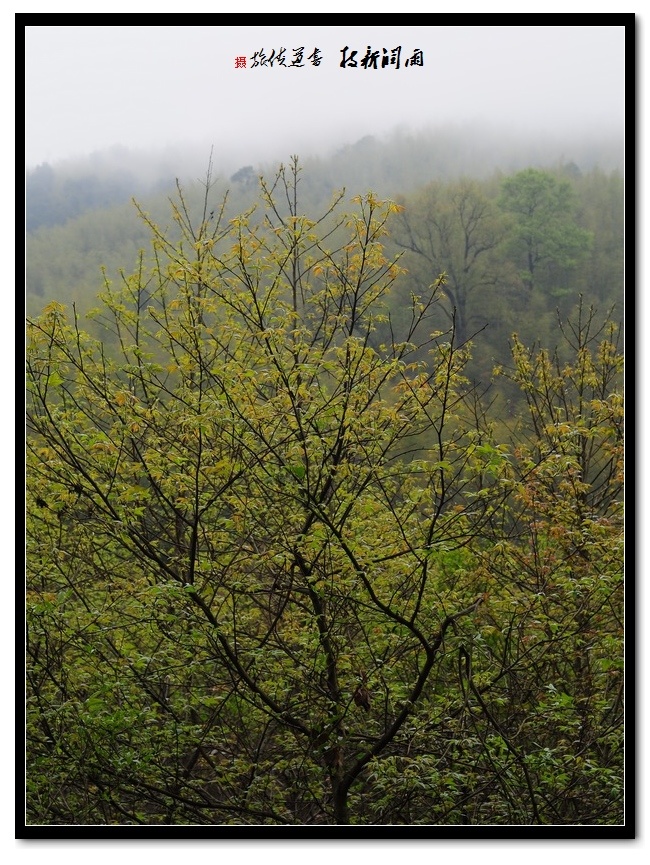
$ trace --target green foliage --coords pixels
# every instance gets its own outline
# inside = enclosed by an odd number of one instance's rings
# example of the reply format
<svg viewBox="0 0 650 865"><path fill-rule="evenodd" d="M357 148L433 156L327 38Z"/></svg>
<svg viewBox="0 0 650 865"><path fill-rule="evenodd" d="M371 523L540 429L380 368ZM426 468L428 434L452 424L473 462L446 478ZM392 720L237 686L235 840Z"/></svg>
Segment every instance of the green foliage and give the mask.
<svg viewBox="0 0 650 865"><path fill-rule="evenodd" d="M487 180L437 181L398 200L405 206L392 232L389 248L404 251L402 262L408 273L399 278L390 306L395 319L400 314L399 296L412 292L426 296L435 275L444 272L447 280L440 286L443 327L453 316L458 340L472 339L473 348L466 375L476 382L489 382L494 363L505 364L510 356L509 337L515 329L524 342L539 343L553 351L557 343L557 314L564 319L575 315L581 296L585 302L609 307L621 304L623 271L622 177L595 171L584 174L569 168L550 171L532 169ZM522 398L517 389L502 379L494 383L501 399L500 408L503 415L514 415Z"/></svg>
<svg viewBox="0 0 650 865"><path fill-rule="evenodd" d="M499 201L501 208L513 216L513 248L520 250L523 267L521 278L529 292L540 282L549 290L561 290L564 286L556 284L562 275L560 269L574 268L585 259L592 237L588 232L578 226L573 213L575 206L570 184L538 169L529 168L505 179Z"/></svg>
<svg viewBox="0 0 650 865"><path fill-rule="evenodd" d="M498 269L494 254L503 237L504 230L494 203L487 198L477 182L464 179L444 185L439 182L431 184L409 202L409 206L402 215L400 229L396 236L398 245L408 251L404 261L409 269L409 277L425 291L437 274L443 273L447 276L440 288L447 302L446 306L450 317L454 316L457 337L462 343L485 324L485 319L476 315L477 297L496 285Z"/></svg>
<svg viewBox="0 0 650 865"><path fill-rule="evenodd" d="M414 341L425 343L431 331L447 328L454 314L457 342L473 338L472 357L467 366L467 376L477 382L488 383L494 363L507 364L509 336L516 329L524 343L540 342L552 351L556 343L556 309L564 319L574 314L579 296L603 309L622 302L623 254L623 178L618 174L590 168L596 156L573 150L583 172L574 163L533 171L538 180L564 192L547 215L541 209L536 220L544 254L554 253L533 265L535 287L529 292L530 273L518 215L498 207L502 183L517 185L526 172L490 175L496 165L510 172L533 161L539 165L542 154L522 146L506 158L504 147L482 135L483 157L456 135L439 131L436 135L396 136L387 140L365 139L325 159L312 159L300 183L303 213L326 212L334 189L348 182L355 188L371 188L406 207L386 240L387 255L404 252L402 263L409 273L400 277L387 301L395 326L406 327L409 305L401 301L412 294L426 298L440 273L446 273L448 279L438 286L441 301L414 335ZM51 301L72 305L83 315L91 308L102 281L98 275L100 264L110 279L120 281L124 262L133 261L149 241L146 224L138 220L130 204L83 211L83 215L64 214L56 224L29 232L27 239L27 312L33 316ZM40 198L27 190L28 221L69 200L59 194L66 184L96 173L99 187L107 190L106 205L111 201L109 178L115 177L122 194L125 167L140 181L131 191L144 196L151 221L162 226L174 243L181 239L174 223L168 225L168 195L155 195L154 171L167 176L168 168L139 164L133 154L121 153L112 170L109 155L78 165L40 168L32 173L49 192ZM249 166L219 166L225 177L212 189L215 200L226 192L225 178L232 175L223 219L235 218L255 205L257 173ZM572 259L561 246L577 229L593 237L587 249ZM502 413L512 415L518 409L518 392L501 379ZM191 182L183 194L192 212L203 206L201 185ZM380 322L372 345L391 338ZM94 324L87 324L90 333L107 342L108 336ZM602 151L597 159L603 166L612 162ZM559 233L561 244L550 243L551 235Z"/></svg>
<svg viewBox="0 0 650 865"><path fill-rule="evenodd" d="M512 386L523 392L531 416L514 430L520 441L501 440L464 373L470 356L453 331L430 333L445 280L426 296L413 293L398 318L392 311L391 293L401 267L384 249L388 226L400 207L369 194L353 199L354 211L343 213L341 193L319 217L307 217L299 201L300 169L296 160L260 186L260 204L234 218L213 201L210 172L196 213L179 187L169 231L141 212L152 238L152 255L116 286L107 280L94 321L107 329L106 341L87 334L77 313L52 302L28 327L28 821L34 823L162 824L475 823L615 823L621 820L621 619L621 416L618 354L611 330L595 349L593 315L567 331L574 359L563 366L513 340Z"/></svg>

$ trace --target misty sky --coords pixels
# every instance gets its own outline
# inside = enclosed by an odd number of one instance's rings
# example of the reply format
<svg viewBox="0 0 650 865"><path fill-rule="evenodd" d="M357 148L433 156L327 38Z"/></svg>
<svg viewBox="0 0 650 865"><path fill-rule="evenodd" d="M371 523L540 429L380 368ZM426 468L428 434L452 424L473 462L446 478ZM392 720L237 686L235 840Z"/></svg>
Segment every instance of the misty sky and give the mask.
<svg viewBox="0 0 650 865"><path fill-rule="evenodd" d="M624 27L551 27L485 26L415 27L395 26L191 27L26 27L26 162L29 167L120 145L133 149L162 150L181 145L215 146L218 151L235 154L240 163L299 151L300 155L403 127L409 129L483 121L508 131L540 130L555 136L596 127L622 129L624 113ZM401 68L340 68L341 48L356 49L358 62L370 44L374 50L401 48ZM305 46L304 68L250 68L254 52L286 49L287 64L299 46ZM424 65L405 67L404 62L417 48L423 52ZM323 60L317 68L306 59L317 47ZM248 69L235 69L235 57L246 56Z"/></svg>

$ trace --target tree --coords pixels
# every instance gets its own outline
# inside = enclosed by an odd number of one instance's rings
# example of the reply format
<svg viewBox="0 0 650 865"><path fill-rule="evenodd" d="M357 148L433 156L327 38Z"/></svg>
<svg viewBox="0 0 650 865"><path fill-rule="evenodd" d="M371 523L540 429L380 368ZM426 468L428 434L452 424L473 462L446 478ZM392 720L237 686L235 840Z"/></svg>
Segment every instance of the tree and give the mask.
<svg viewBox="0 0 650 865"><path fill-rule="evenodd" d="M521 272L522 280L529 292L539 283L551 289L564 288L555 284L559 276L558 269L573 269L583 260L590 246L591 235L577 225L574 215L574 197L569 183L541 170L529 168L504 179L499 204L505 212L511 214L513 219L513 249L520 256L524 266Z"/></svg>
<svg viewBox="0 0 650 865"><path fill-rule="evenodd" d="M485 325L484 321L477 322L471 303L481 291L496 284L496 269L493 254L504 234L494 204L484 195L476 181L464 179L450 184L432 183L423 190L401 214L399 231L395 234L397 245L416 255L406 259L413 274L423 286L428 286L443 272L446 278L439 286L448 303L448 314L454 315L457 339L462 343L471 336L470 329L474 323L479 328Z"/></svg>
<svg viewBox="0 0 650 865"><path fill-rule="evenodd" d="M257 179L252 166L248 165L241 168L231 176L231 181L239 184L244 188L248 188L253 187Z"/></svg>
<svg viewBox="0 0 650 865"><path fill-rule="evenodd" d="M514 381L525 396L528 423L521 417L513 435L511 462L516 480L511 501L492 528L492 543L485 548L479 567L495 600L485 609L494 629L486 623L484 643L474 641L475 650L492 672L492 708L507 742L528 751L527 763L540 805L554 822L603 823L617 813L622 820L623 779L623 439L622 356L619 351L619 329L610 321L598 322L594 311L580 303L575 320L559 324L567 352L525 347L515 335L512 344L512 366L497 371Z"/></svg>
<svg viewBox="0 0 650 865"><path fill-rule="evenodd" d="M579 271L582 282L582 293L593 302L603 306L622 302L624 283L624 186L622 174L615 172L608 174L596 169L581 177L575 186L580 209L582 227L588 230L593 238L590 255Z"/></svg>
<svg viewBox="0 0 650 865"><path fill-rule="evenodd" d="M350 791L364 769L392 743L418 703L448 627L477 608L477 598L458 599L440 608L431 596L430 551L437 543L457 544L459 517L445 512L450 486L462 456L459 438L444 436L457 404L463 355L448 338L438 340L432 370L408 362L413 350L408 338L371 350L368 344L397 267L383 256L380 240L393 205L357 198L359 212L327 226L326 238L343 229L347 237L330 252L316 233L324 220L310 221L297 208L298 169L296 163L262 190L266 213L255 224L252 212L225 226L208 218L208 195L198 227L181 199L173 211L184 240L173 243L152 223L157 258L151 276L142 267L116 291L108 283L103 299L120 347L119 358L111 358L53 303L32 329L30 426L37 546L30 555L47 563L39 591L75 608L78 632L61 648L48 709L40 708L42 746L73 755L73 743L51 729L72 669L81 670L88 650L102 661L100 676L86 669L83 706L95 709L77 721L76 732L92 748L100 726L105 752L75 762L98 789L111 789L120 773L143 794L159 788L166 822L198 813L212 801L212 813L285 822L320 820L348 823ZM291 787L295 802L278 801L265 778L241 788L242 755L254 752L279 786ZM415 435L434 435L436 461L402 467ZM134 713L159 731L154 752L135 734ZM45 628L29 645L35 663L52 635ZM429 311L432 300L413 302L411 331ZM177 762L172 787L160 777L174 753ZM129 772L108 758L110 739L121 762L128 753ZM133 761L144 751L149 772L134 770ZM216 786L203 777L206 766L222 777ZM63 596L50 590L64 579ZM364 715L374 705L372 725Z"/></svg>
<svg viewBox="0 0 650 865"><path fill-rule="evenodd" d="M295 160L261 188L261 206L227 222L212 201L210 171L199 216L189 210L182 188L172 204L175 226L169 235L141 213L152 234L154 257L115 287L107 280L98 317L111 332L113 351L83 331L79 317L53 302L30 325L28 355L28 821L49 823L210 824L555 822L568 795L544 749L556 747L563 705L548 716L546 740L536 745L535 702L519 700L518 677L540 691L548 652L526 607L518 620L509 605L511 588L486 566L497 536L508 563L520 554L517 507L534 472L543 484L547 455L516 454L494 438L493 428L462 373L468 354L451 331L429 336L429 359L417 361L413 335L434 314L437 292L411 296L406 332L398 334L385 302L400 269L381 244L395 205L366 194L351 215L340 213L341 194L319 219L308 218L299 207L300 168ZM606 452L619 427L610 423L608 384L593 422ZM616 616L603 601L596 611L610 650L617 650ZM586 712L605 712L601 682L596 680ZM616 820L618 805L606 810L581 811L597 823ZM616 766L588 753L593 765L616 780ZM589 649L600 665L607 654L597 632ZM554 510L548 505L543 537L552 546ZM560 656L563 636L548 633L548 647ZM614 547L606 568L613 586L618 574ZM607 728L607 748L617 742L616 726ZM594 521L584 525L596 535L608 527ZM603 740L591 733L588 748L597 749ZM595 620L588 615L580 627L582 636ZM523 390L534 380L523 367ZM513 627L520 642L511 658ZM376 344L380 327L390 338Z"/></svg>

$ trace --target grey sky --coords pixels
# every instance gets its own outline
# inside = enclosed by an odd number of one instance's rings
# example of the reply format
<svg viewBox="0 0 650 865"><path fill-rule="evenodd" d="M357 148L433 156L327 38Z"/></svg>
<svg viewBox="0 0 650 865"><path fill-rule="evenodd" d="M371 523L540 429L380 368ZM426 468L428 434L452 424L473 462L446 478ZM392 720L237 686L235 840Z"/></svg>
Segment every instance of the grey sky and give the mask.
<svg viewBox="0 0 650 865"><path fill-rule="evenodd" d="M599 126L607 130L622 128L624 112L624 27L520 27L516 26L416 27L395 26L191 27L26 27L26 159L28 166L101 150L117 144L136 149L162 150L175 145L205 145L236 154L240 162L322 149L401 126L415 129L442 124L484 121L508 131L538 130L556 135ZM235 69L235 56L244 55L249 61L255 51L286 48L289 62L298 46L305 46L305 57L317 46L324 57L320 67ZM347 45L358 51L358 61L370 44L374 50L402 46L402 69L340 69L340 50ZM403 63L417 47L424 52L424 66L404 68Z"/></svg>

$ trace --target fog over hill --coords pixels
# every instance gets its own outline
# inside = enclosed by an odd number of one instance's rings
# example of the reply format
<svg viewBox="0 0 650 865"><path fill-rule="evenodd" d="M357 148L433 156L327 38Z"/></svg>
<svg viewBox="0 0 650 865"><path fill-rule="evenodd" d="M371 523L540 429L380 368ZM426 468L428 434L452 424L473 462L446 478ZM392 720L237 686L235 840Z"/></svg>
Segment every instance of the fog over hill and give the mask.
<svg viewBox="0 0 650 865"><path fill-rule="evenodd" d="M615 132L559 137L552 135L506 135L494 126L469 122L413 132L402 126L381 135L367 135L355 141L344 140L328 147L307 147L297 152L304 167L306 186L317 184L323 195L343 186L355 192L371 189L386 195L405 194L433 180L467 176L485 178L497 171L508 173L530 165L547 168L573 163L582 172L597 167L605 171L623 170L623 137ZM236 186L242 171L252 177L273 174L279 162L286 162L293 152L270 149L249 163L218 141L199 145L176 146L148 151L117 146L85 156L41 164L27 171L27 231L43 226L60 224L89 210L101 209L128 202L133 195L139 197L171 190L177 177L187 186L204 177L211 159L214 179L222 186Z"/></svg>

